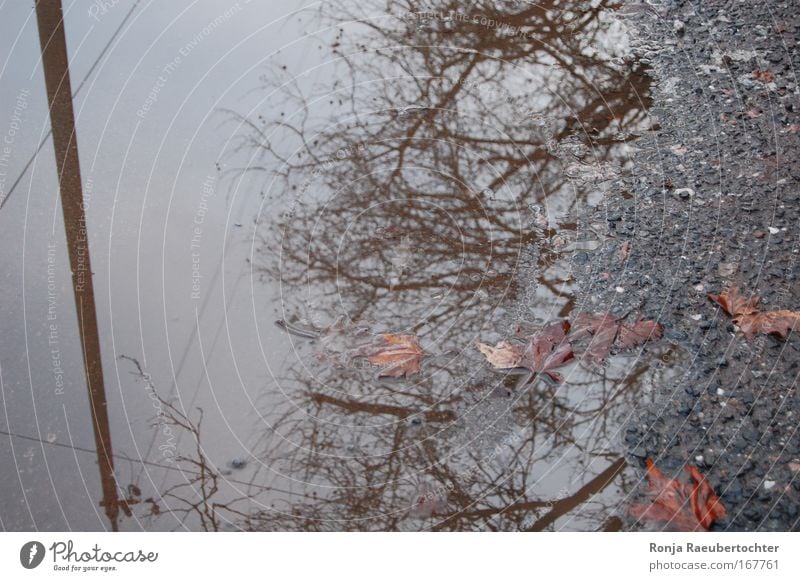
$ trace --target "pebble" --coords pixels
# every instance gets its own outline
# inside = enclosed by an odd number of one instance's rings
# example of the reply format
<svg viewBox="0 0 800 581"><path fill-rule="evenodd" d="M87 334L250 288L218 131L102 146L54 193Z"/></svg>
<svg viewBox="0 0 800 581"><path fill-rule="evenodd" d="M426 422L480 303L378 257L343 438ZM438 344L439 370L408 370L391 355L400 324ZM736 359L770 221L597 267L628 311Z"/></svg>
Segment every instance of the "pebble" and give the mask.
<svg viewBox="0 0 800 581"><path fill-rule="evenodd" d="M778 234L780 231L780 229L775 227L771 227L771 225L768 229L771 235L772 234Z"/></svg>
<svg viewBox="0 0 800 581"><path fill-rule="evenodd" d="M583 251L579 251L573 255L573 263L580 265L586 264L589 260L589 255Z"/></svg>
<svg viewBox="0 0 800 581"><path fill-rule="evenodd" d="M770 490L775 486L776 482L771 480L765 480L763 486L765 490Z"/></svg>
<svg viewBox="0 0 800 581"><path fill-rule="evenodd" d="M721 262L718 266L718 271L720 276L724 277L728 277L732 275L736 272L738 268L736 264L731 263L727 262Z"/></svg>
<svg viewBox="0 0 800 581"><path fill-rule="evenodd" d="M681 331L676 329L671 329L665 332L665 337L674 341L682 341L687 339L687 335Z"/></svg>

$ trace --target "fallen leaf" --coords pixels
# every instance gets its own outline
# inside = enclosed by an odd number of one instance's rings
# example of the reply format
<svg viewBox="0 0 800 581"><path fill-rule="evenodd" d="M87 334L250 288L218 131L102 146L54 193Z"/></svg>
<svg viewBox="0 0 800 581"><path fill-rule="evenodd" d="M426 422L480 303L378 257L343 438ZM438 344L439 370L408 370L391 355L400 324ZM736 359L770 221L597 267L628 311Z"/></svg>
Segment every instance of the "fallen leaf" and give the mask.
<svg viewBox="0 0 800 581"><path fill-rule="evenodd" d="M531 334L525 334L518 330L517 335L527 341L524 347L507 341L502 341L493 346L482 343L476 343L477 348L495 369L525 368L536 373L544 373L558 383L564 379L554 369L559 368L575 358L575 344L589 339L588 344L580 355L599 363L608 357L615 342L622 350L636 347L651 339L656 339L661 336L662 326L655 321L640 319L631 325L621 324L617 317L609 313L596 313L578 312L571 321L560 319L550 323L541 329Z"/></svg>
<svg viewBox="0 0 800 581"><path fill-rule="evenodd" d="M382 367L378 377L406 377L420 372L420 362L425 354L415 337L410 335L397 335L385 333L378 336L372 344L359 349L356 355L365 357L374 365Z"/></svg>
<svg viewBox="0 0 800 581"><path fill-rule="evenodd" d="M755 296L746 299L738 293L738 289L734 287L724 291L718 295L708 293L708 297L713 301L719 304L727 313L733 317L745 314L756 313L757 307L760 298Z"/></svg>
<svg viewBox="0 0 800 581"><path fill-rule="evenodd" d="M480 342L475 345L486 358L489 363L496 369L508 369L520 367L519 366L522 355L522 348L506 341L501 341L494 347Z"/></svg>
<svg viewBox="0 0 800 581"><path fill-rule="evenodd" d="M632 325L626 325L624 324L620 326L616 341L619 346L624 349L630 349L640 346L649 340L660 338L662 333L662 326L657 322L640 318Z"/></svg>
<svg viewBox="0 0 800 581"><path fill-rule="evenodd" d="M667 523L671 528L684 532L709 530L714 521L726 517L726 510L708 482L695 466L687 465L685 469L694 483L685 483L677 479L668 478L655 465L651 459L647 459L648 492L652 497L651 504L636 504L631 507L631 513L635 518Z"/></svg>
<svg viewBox="0 0 800 581"><path fill-rule="evenodd" d="M794 329L800 329L800 312L796 312L787 310L779 310L745 315L741 315L734 320L736 324L742 331L748 339L752 339L754 335L758 333L767 334L774 334L783 339Z"/></svg>
<svg viewBox="0 0 800 581"><path fill-rule="evenodd" d="M588 336L592 337L587 349L583 354L596 362L601 362L609 355L614 344L623 349L629 349L637 347L652 339L657 339L661 337L662 327L659 323L641 318L631 325L620 323L616 317L609 313L578 313L574 318L570 336L572 340L578 341Z"/></svg>
<svg viewBox="0 0 800 581"><path fill-rule="evenodd" d="M561 382L564 378L553 370L565 364L574 357L571 345L566 339L570 326L569 322L565 320L560 320L549 324L540 330L530 335L524 336L527 342L524 347L505 341L498 342L495 347L482 343L477 343L476 346L495 369L524 368L536 373L544 373L557 382Z"/></svg>
<svg viewBox="0 0 800 581"><path fill-rule="evenodd" d="M540 331L528 337L529 341L522 355L520 365L537 373L544 373L557 382L562 382L562 376L552 370L561 366L575 357L571 344L565 339L570 329L570 324L566 319L548 324Z"/></svg>
<svg viewBox="0 0 800 581"><path fill-rule="evenodd" d="M609 355L619 328L618 318L609 313L592 313L580 312L573 318L570 336L572 340L579 341L587 337L592 337L583 355L598 363L602 361Z"/></svg>
<svg viewBox="0 0 800 581"><path fill-rule="evenodd" d="M708 530L715 521L726 517L726 510L711 486L700 471L694 465L687 465L685 469L695 483L690 498L691 498L692 510L697 517L701 525L704 529Z"/></svg>
<svg viewBox="0 0 800 581"><path fill-rule="evenodd" d="M708 294L709 298L718 304L733 318L733 322L740 328L748 340L752 340L757 333L766 334L774 334L784 339L792 329L800 328L800 312L785 310L768 311L760 312L757 307L760 300L756 295L746 299L741 295L736 287L726 290L718 295Z"/></svg>

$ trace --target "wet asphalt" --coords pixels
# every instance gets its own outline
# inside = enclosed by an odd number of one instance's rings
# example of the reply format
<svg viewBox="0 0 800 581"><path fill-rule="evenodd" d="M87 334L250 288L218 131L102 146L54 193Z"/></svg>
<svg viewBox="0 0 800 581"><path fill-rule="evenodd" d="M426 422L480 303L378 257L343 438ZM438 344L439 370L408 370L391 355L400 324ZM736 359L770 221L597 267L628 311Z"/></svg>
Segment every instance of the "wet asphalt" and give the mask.
<svg viewBox="0 0 800 581"><path fill-rule="evenodd" d="M630 174L607 193L604 203L580 216L580 230L603 228L608 240L603 250L589 254L580 251L571 257L578 286L578 310L596 310L610 304L617 313L639 312L664 324L665 340L675 345L682 358L658 360L653 364L684 366L676 381L655 387L655 403L642 404L632 413L619 437L629 463L644 468L645 458L651 458L668 474L678 475L686 464L698 465L721 498L728 515L711 530L762 531L800 531L800 453L798 375L800 368L800 333L793 331L786 340L764 335L749 342L707 295L736 285L743 293L760 295L762 309L800 309L798 222L800 215L800 105L796 67L799 61L800 15L797 2L757 2L749 1L657 2L625 6L622 13L634 35L632 66L644 63L655 80L650 111L654 123L633 145Z"/></svg>

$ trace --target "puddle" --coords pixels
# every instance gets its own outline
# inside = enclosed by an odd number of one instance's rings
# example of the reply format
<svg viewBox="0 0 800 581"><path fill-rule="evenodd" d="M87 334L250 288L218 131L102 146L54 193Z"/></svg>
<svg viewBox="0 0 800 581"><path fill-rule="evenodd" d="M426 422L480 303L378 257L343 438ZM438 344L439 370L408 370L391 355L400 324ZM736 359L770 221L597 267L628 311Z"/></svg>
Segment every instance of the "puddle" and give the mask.
<svg viewBox="0 0 800 581"><path fill-rule="evenodd" d="M371 530L589 530L620 528L625 499L637 481L620 460L622 424L655 384L672 380L675 366L658 364L658 357L680 358L660 343L635 356L614 356L601 368L576 362L559 385L489 369L473 344L500 340L521 320L540 323L570 316L575 304L570 261L578 253L602 252L608 233L578 230L578 215L599 204L629 168L629 143L650 126L647 114L649 79L639 65L623 61L626 34L608 1L587 12L583 3L510 3L468 12L452 2L439 9L383 12L369 3L337 4L283 18L271 28L252 30L254 44L238 44L253 15L231 13L193 57L192 72L175 64L167 82L191 88L196 62L215 82L199 80L187 114L168 85L134 125L143 136L131 147L151 174L146 180L104 158L89 166L83 190L118 192L122 187L146 194L99 201L89 214L98 287L108 292L98 306L106 369L119 515L104 515L97 482L71 493L81 501L52 518L29 506L44 496L68 499L67 485L96 479L91 429L69 430L88 413L76 334L62 329L72 396L33 398L50 419L54 442L8 418L31 405L20 393L35 380L12 362L17 349L2 343L7 443L3 459L20 466L24 446L34 445L27 474L0 481L3 490L20 505L3 509L4 528L106 528L110 519L122 529ZM404 379L380 378L381 368L362 358L330 359L380 333L415 335L426 353L420 373ZM180 24L187 39L220 11L210 6ZM72 291L61 269L58 311L69 321ZM152 33L166 17L154 7L138 25ZM30 482L52 472L66 484L30 488ZM158 46L160 67L182 48ZM216 67L219 51L228 49L241 58ZM109 109L95 89L85 103ZM95 127L78 114L78 135ZM29 329L33 333L46 331L46 316ZM113 135L111 150L129 147ZM87 25L67 18L67 31ZM96 155L105 141L88 139ZM51 228L50 240L64 239L60 229ZM42 245L25 248L41 259Z"/></svg>

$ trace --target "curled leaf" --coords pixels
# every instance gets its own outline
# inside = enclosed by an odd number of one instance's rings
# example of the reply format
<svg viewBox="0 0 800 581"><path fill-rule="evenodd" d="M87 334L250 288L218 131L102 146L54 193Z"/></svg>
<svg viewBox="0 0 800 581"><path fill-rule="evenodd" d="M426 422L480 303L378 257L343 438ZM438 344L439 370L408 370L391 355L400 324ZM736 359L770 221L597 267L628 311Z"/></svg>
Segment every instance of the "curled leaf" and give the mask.
<svg viewBox="0 0 800 581"><path fill-rule="evenodd" d="M677 479L668 478L655 465L651 459L647 459L648 492L652 499L650 504L637 504L631 507L631 513L635 518L667 523L670 527L680 531L708 531L714 522L726 516L726 510L708 482L696 467L690 465L685 468L693 482L685 483Z"/></svg>
<svg viewBox="0 0 800 581"><path fill-rule="evenodd" d="M800 328L800 313L787 310L780 310L778 311L770 311L748 315L741 315L734 320L748 339L752 339L756 333L767 334L774 334L784 339L791 330Z"/></svg>
<svg viewBox="0 0 800 581"><path fill-rule="evenodd" d="M730 316L735 317L740 315L749 314L757 312L757 306L760 298L756 296L745 298L739 293L738 288L733 287L724 291L718 295L708 293L708 297L713 301L720 305Z"/></svg>
<svg viewBox="0 0 800 581"><path fill-rule="evenodd" d="M800 327L800 312L782 310L759 312L757 306L761 298L754 296L746 299L739 293L737 288L730 288L717 295L708 293L709 298L721 306L733 318L733 322L740 328L748 340L752 340L755 334L774 334L784 339L789 332Z"/></svg>
<svg viewBox="0 0 800 581"><path fill-rule="evenodd" d="M505 341L500 341L495 347L482 343L477 343L476 346L486 358L489 363L496 369L509 369L519 367L522 356L522 351L520 347Z"/></svg>

